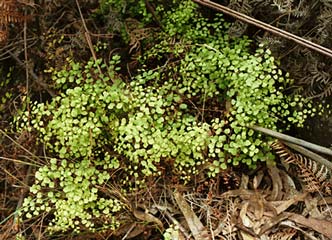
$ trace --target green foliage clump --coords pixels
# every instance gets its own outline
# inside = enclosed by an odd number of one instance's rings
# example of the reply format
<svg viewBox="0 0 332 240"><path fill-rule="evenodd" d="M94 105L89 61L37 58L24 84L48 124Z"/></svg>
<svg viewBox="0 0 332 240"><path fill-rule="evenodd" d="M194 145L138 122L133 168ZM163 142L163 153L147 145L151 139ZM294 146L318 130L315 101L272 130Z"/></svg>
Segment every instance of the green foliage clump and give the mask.
<svg viewBox="0 0 332 240"><path fill-rule="evenodd" d="M115 66L120 59L116 55L112 60L104 75L98 71L106 68L99 62L89 61L85 66L69 61L68 66L62 70L54 72L53 79L57 88L64 93L52 99L50 103L32 103L30 114L26 111L16 120L20 128L37 131L39 136L38 140L45 145L48 152L55 154L59 159L51 159L50 164L40 168L36 173L36 181L30 190L36 196L26 198L23 205L23 211L26 217L30 218L44 212L52 214L52 219L49 225L49 231L66 231L72 229L76 231L87 229L91 230L107 228L115 229L119 223L112 214L121 210L124 206L115 198L100 197L104 194L99 190L110 178L109 170L119 168L120 164L118 160L107 152L99 150L113 139L111 133L107 139L103 134L110 133L125 110L128 98L124 89L120 87L121 83L116 80L115 73ZM111 79L116 83L108 84ZM98 222L99 218L103 218L103 222Z"/></svg>
<svg viewBox="0 0 332 240"><path fill-rule="evenodd" d="M187 108L187 104L181 103L181 97L172 90L177 86L166 82L162 85L155 84L161 79L161 75L156 71L143 71L130 85L132 97L131 105L134 111L128 113L127 119L122 119L118 128L118 137L116 138L114 146L116 151L125 156L131 161L128 167L133 175L138 177L138 173L135 169L141 170L144 176L149 176L155 174L160 174L158 166L163 165L167 162L173 163L173 171L185 176L189 176L185 169L194 174L196 164L201 164L204 159L204 155L202 151L206 146L208 131L208 125L204 123L202 124L197 122L194 116L181 112Z"/></svg>
<svg viewBox="0 0 332 240"><path fill-rule="evenodd" d="M156 58L160 60L165 58L165 53L174 58L176 66L169 62L161 68L165 73L166 77L158 81L163 88L165 81L174 88L173 94L178 94L183 104L194 107L189 113L210 129L210 134L207 138L208 154L204 157L212 162L210 169L212 175L227 167L228 164L237 165L242 162L250 167L254 167L257 161L267 161L272 162L273 158L268 145L267 139L247 127L251 125L258 125L273 129L288 129L293 123L302 127L306 117L314 113L315 109L296 110L296 106L303 107L306 101L298 96L288 97L284 95L285 89L291 84L291 80L279 70L270 51L261 46L253 54L250 48L251 41L246 38L238 39L231 39L225 33L229 25L224 22L218 14L213 22L209 22L201 16L195 9L195 5L190 1L183 1L179 8L165 13L165 28L166 32L162 40L147 52L143 61L148 62ZM183 108L181 112L187 112Z"/></svg>
<svg viewBox="0 0 332 240"><path fill-rule="evenodd" d="M163 19L164 32L160 33L153 48L146 51L141 60L143 68L127 83L117 75L118 56L114 56L109 66L99 61L90 61L85 64L71 61L61 70L53 72L53 80L60 95L54 98L48 103L33 103L30 112L23 113L16 121L21 128L37 131L41 143L45 144L47 150L57 158L36 172L36 183L31 190L35 198L30 197L25 200L24 209L28 218L43 211L50 212L53 216L50 227L53 231L85 228L92 229L97 225L91 214L98 216L105 214L110 218L108 227L115 228L119 224L110 212L116 214L123 206L116 198L105 198L98 187L109 181L109 177L115 170L120 177L119 183L125 188L135 186L143 187L147 179L167 173L172 173L187 181L200 171L210 176L214 176L220 171L230 165L244 164L252 168L260 161L272 162L273 158L268 144L269 138L253 131L247 126L258 125L276 130L286 129L295 124L302 126L306 117L315 111L308 102L308 109L301 110L306 102L298 96L285 96L284 92L291 83L290 79L279 70L270 52L261 45L254 53L250 47L251 41L246 38L232 39L225 33L228 27L219 14L213 21L209 21L201 16L192 1L182 1L175 10L159 10Z"/></svg>
<svg viewBox="0 0 332 240"><path fill-rule="evenodd" d="M147 23L151 22L152 18L152 14L148 11L145 0L100 0L100 6L98 10L99 14L102 15L106 15L110 12L116 13L125 16L136 17L140 19L143 23Z"/></svg>
<svg viewBox="0 0 332 240"><path fill-rule="evenodd" d="M0 91L1 95L0 102L0 112L4 110L7 106L9 100L11 99L12 95L12 94L7 88L12 77L13 68L10 68L7 74L4 74L3 72L3 68L0 68L0 74L1 78L0 83ZM6 75L4 76L1 75Z"/></svg>
<svg viewBox="0 0 332 240"><path fill-rule="evenodd" d="M69 62L69 69L64 69L54 74L53 79L57 87L63 91L60 95L52 99L50 103L34 103L30 113L26 112L21 116L21 127L27 127L26 124L38 131L43 143L45 143L48 150L58 154L60 158L70 158L87 157L91 156L95 146L100 146L105 143L105 139L102 135L106 128L111 132L112 125L108 125L109 121L115 123L118 119L126 110L129 100L125 91L118 86L123 84L117 81L113 85L107 84L114 76L113 69L109 68L108 73L104 75L98 71L98 66L101 64L90 61L82 69L80 64ZM116 62L119 60L117 57L112 61ZM31 123L29 123L29 116L32 118ZM101 70L107 66L100 66ZM95 75L98 75L98 79L95 79Z"/></svg>
<svg viewBox="0 0 332 240"><path fill-rule="evenodd" d="M47 229L51 232L73 230L77 232L82 230L109 229L116 229L120 224L116 219L114 215L123 209L123 205L118 199L110 197L106 198L100 196L100 189L96 186L101 186L107 182L110 177L105 166L103 170L98 170L104 163L103 161L89 160L85 159L76 163L65 160L59 160L52 158L49 165L43 166L37 171L35 176L36 180L35 184L29 189L35 195L34 199L30 196L25 198L21 214L26 213L25 215L28 219L43 213L53 214L53 217ZM103 221L97 220L102 218Z"/></svg>
<svg viewBox="0 0 332 240"><path fill-rule="evenodd" d="M180 237L179 230L177 226L173 226L173 225L171 226L165 230L163 234L163 238L164 240L168 240L179 239Z"/></svg>

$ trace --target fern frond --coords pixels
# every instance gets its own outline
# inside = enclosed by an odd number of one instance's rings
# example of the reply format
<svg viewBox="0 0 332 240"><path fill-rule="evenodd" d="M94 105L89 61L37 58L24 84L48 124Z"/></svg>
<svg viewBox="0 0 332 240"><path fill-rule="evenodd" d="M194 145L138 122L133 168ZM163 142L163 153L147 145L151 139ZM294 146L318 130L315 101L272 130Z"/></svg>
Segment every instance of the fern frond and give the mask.
<svg viewBox="0 0 332 240"><path fill-rule="evenodd" d="M325 97L332 95L332 73L328 66L328 63L323 63L318 61L318 59L308 53L307 58L308 64L304 65L300 64L305 71L306 74L299 72L299 78L298 85L306 86L304 89L303 94L308 97L312 98ZM294 68L296 72L301 70L298 68Z"/></svg>
<svg viewBox="0 0 332 240"><path fill-rule="evenodd" d="M320 13L317 18L317 26L315 27L316 31L315 38L315 42L316 42L322 45L329 46L330 46L330 42L332 31L331 20L332 22L332 5L330 8L326 7L323 7Z"/></svg>
<svg viewBox="0 0 332 240"><path fill-rule="evenodd" d="M299 154L294 154L295 158L298 160L294 163L296 163L302 173L299 176L305 184L306 185L306 189L310 192L316 192L320 190L323 183L328 179L329 175L329 170L324 166L319 166L317 162L314 161Z"/></svg>
<svg viewBox="0 0 332 240"><path fill-rule="evenodd" d="M318 17L318 19L320 23L330 23L330 22L332 19L332 9L330 8L324 7L321 13Z"/></svg>
<svg viewBox="0 0 332 240"><path fill-rule="evenodd" d="M0 23L1 25L5 25L9 23L16 23L24 21L24 16L21 14L17 12L9 10L0 10Z"/></svg>
<svg viewBox="0 0 332 240"><path fill-rule="evenodd" d="M320 82L326 84L329 82L331 77L329 73L322 71L314 70L316 71L313 71L309 72L313 75L311 75L312 81L312 85L317 82Z"/></svg>
<svg viewBox="0 0 332 240"><path fill-rule="evenodd" d="M8 34L8 24L11 23L17 23L22 22L25 20L25 16L24 16L17 10L19 6L18 2L14 0L2 0L0 3L0 42L3 42L7 40Z"/></svg>
<svg viewBox="0 0 332 240"><path fill-rule="evenodd" d="M295 238L293 238L297 232L297 230L293 228L284 228L286 229L281 229L281 230L275 233L273 233L269 236L270 240L290 240Z"/></svg>
<svg viewBox="0 0 332 240"><path fill-rule="evenodd" d="M290 12L291 10L292 5L293 1L294 0L273 0L273 2L272 6L278 7L277 8L280 13Z"/></svg>
<svg viewBox="0 0 332 240"><path fill-rule="evenodd" d="M236 22L232 24L228 31L228 33L230 36L235 38L240 37L244 34L246 30L248 25L247 24L240 21L236 21Z"/></svg>
<svg viewBox="0 0 332 240"><path fill-rule="evenodd" d="M231 0L228 5L228 7L236 11L247 15L251 15L252 11L252 7L248 0ZM233 37L239 37L243 35L247 28L248 24L245 23L237 20L231 26L228 32L229 35Z"/></svg>
<svg viewBox="0 0 332 240"><path fill-rule="evenodd" d="M262 7L269 6L270 4L270 2L265 0L251 0L250 3L253 7L253 8Z"/></svg>
<svg viewBox="0 0 332 240"><path fill-rule="evenodd" d="M299 177L302 181L304 183L305 187L308 192L321 192L325 194L331 194L332 186L330 180L330 172L328 168L324 165L320 165L315 161L309 158L305 157L300 154L294 153L289 149L281 142L277 141L270 146L275 150L275 151L284 161L284 162L289 164L291 163L295 165L300 171Z"/></svg>
<svg viewBox="0 0 332 240"><path fill-rule="evenodd" d="M277 155L285 161L285 163L292 163L296 161L296 159L292 151L285 146L284 144L279 141L277 141L273 143L272 142L271 146L273 150L277 153Z"/></svg>
<svg viewBox="0 0 332 240"><path fill-rule="evenodd" d="M0 11L2 12L4 10L8 11L15 10L16 6L15 8L15 1L11 0L2 0L0 3Z"/></svg>
<svg viewBox="0 0 332 240"><path fill-rule="evenodd" d="M332 95L332 79L324 88L323 92L319 94L320 99L321 98L328 97Z"/></svg>
<svg viewBox="0 0 332 240"><path fill-rule="evenodd" d="M323 98L328 97L332 95L332 80L325 84L321 83L317 83L312 87L310 87L302 91L303 95L311 99L316 98Z"/></svg>
<svg viewBox="0 0 332 240"><path fill-rule="evenodd" d="M0 30L0 42L2 42L6 41L6 40L8 37L8 31L6 30Z"/></svg>
<svg viewBox="0 0 332 240"><path fill-rule="evenodd" d="M297 18L305 17L305 16L309 15L309 9L310 11L309 5L305 5L304 2L306 1L300 1L298 5L299 6L297 6L292 10L291 15Z"/></svg>
<svg viewBox="0 0 332 240"><path fill-rule="evenodd" d="M239 218L238 217L238 200L227 199L226 208L226 216L223 221L224 225L223 235L227 237L226 238L231 240L236 239L236 233L234 230L234 223L233 219Z"/></svg>
<svg viewBox="0 0 332 240"><path fill-rule="evenodd" d="M247 15L250 15L252 11L252 7L251 4L249 4L248 0L231 0L229 4L228 3L228 7L232 9Z"/></svg>

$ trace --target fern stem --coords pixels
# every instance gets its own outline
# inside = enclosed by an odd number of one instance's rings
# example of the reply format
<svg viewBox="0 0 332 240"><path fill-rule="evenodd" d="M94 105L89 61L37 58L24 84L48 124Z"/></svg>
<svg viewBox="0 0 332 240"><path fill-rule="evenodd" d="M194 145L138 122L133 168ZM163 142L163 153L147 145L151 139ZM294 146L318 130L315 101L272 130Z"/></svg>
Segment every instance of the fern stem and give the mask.
<svg viewBox="0 0 332 240"><path fill-rule="evenodd" d="M308 148L317 152L332 156L332 150L328 148L317 145L298 138L297 138L284 134L265 128L257 126L253 125L255 126L250 126L249 128L259 131L271 136L285 141L291 143L295 144Z"/></svg>
<svg viewBox="0 0 332 240"><path fill-rule="evenodd" d="M332 50L324 47L318 44L312 42L301 37L295 35L283 30L248 16L244 14L238 12L222 5L212 2L208 0L192 0L195 2L208 7L224 13L229 15L246 23L251 24L255 26L277 35L282 37L293 41L299 44L312 50L316 51L329 57L332 57Z"/></svg>

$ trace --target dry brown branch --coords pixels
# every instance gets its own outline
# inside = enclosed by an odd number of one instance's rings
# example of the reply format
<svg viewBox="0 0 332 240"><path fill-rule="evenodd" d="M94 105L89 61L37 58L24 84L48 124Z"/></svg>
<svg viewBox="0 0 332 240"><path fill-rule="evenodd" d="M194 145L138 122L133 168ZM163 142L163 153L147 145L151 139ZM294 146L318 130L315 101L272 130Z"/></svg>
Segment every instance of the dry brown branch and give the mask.
<svg viewBox="0 0 332 240"><path fill-rule="evenodd" d="M240 13L222 5L212 2L208 0L192 0L195 2L208 7L224 13L229 15L244 22L248 23L272 33L282 37L293 41L303 46L318 52L325 55L329 57L332 57L332 50L324 47L320 45L314 43L301 37L297 36L286 31L280 29L271 25L250 17L244 14Z"/></svg>
<svg viewBox="0 0 332 240"><path fill-rule="evenodd" d="M76 0L76 4L79 12L84 29L85 30L84 35L88 45L93 58L95 62L97 62L97 58L92 42L90 32L87 27L81 10L81 7L78 0ZM97 65L98 71L99 71L101 75L102 73L101 69L99 65ZM112 79L111 79L112 81L114 80Z"/></svg>
<svg viewBox="0 0 332 240"><path fill-rule="evenodd" d="M301 139L297 138L281 133L265 128L257 126L251 126L250 128L255 129L253 130L259 131L276 138L287 142L287 144L289 143L305 147L313 150L317 152L318 152L332 156L332 150L312 143L305 141ZM318 161L325 165L329 168L332 169L332 163L326 160L319 159Z"/></svg>
<svg viewBox="0 0 332 240"><path fill-rule="evenodd" d="M291 213L285 212L286 213L283 213L287 215L289 220L293 221L298 224L308 227L324 235L330 239L332 239L332 222L323 219L319 219L313 218L311 217L307 218L301 215L295 213Z"/></svg>

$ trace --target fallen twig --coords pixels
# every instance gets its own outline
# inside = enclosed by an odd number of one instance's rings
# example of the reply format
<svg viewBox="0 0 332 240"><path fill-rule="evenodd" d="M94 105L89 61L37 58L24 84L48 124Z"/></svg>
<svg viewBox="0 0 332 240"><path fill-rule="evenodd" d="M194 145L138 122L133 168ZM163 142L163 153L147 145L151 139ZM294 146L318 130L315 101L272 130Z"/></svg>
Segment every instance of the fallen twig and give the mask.
<svg viewBox="0 0 332 240"><path fill-rule="evenodd" d="M80 15L83 26L85 31L84 35L88 45L93 58L95 62L97 62L97 58L92 42L91 38L90 33L87 27L82 13L80 5L78 0L76 0L77 7ZM101 69L99 65L97 65L98 70L101 75L102 73ZM111 79L112 81L114 80L112 79Z"/></svg>
<svg viewBox="0 0 332 240"><path fill-rule="evenodd" d="M187 223L192 233L195 240L210 240L211 238L208 233L207 231L199 219L188 204L180 193L176 191L176 192L173 193L174 198L184 216Z"/></svg>
<svg viewBox="0 0 332 240"><path fill-rule="evenodd" d="M277 35L295 42L303 46L325 55L329 57L332 57L332 50L324 47L318 44L312 42L303 38L290 33L286 31L280 29L271 25L258 20L224 6L213 2L208 0L192 0L195 2L208 7L224 13L242 21L260 28Z"/></svg>
<svg viewBox="0 0 332 240"><path fill-rule="evenodd" d="M253 126L249 128L259 131L276 138L279 139L283 140L283 143L291 148L308 157L324 165L330 169L331 171L332 169L332 163L323 157L305 148L308 148L318 152L332 156L332 150L312 143L293 137L272 130L257 126Z"/></svg>
<svg viewBox="0 0 332 240"><path fill-rule="evenodd" d="M257 126L250 126L249 128L259 131L271 136L287 142L299 145L324 154L332 156L332 150L328 148L317 145L301 139L297 138L281 133L265 128Z"/></svg>

